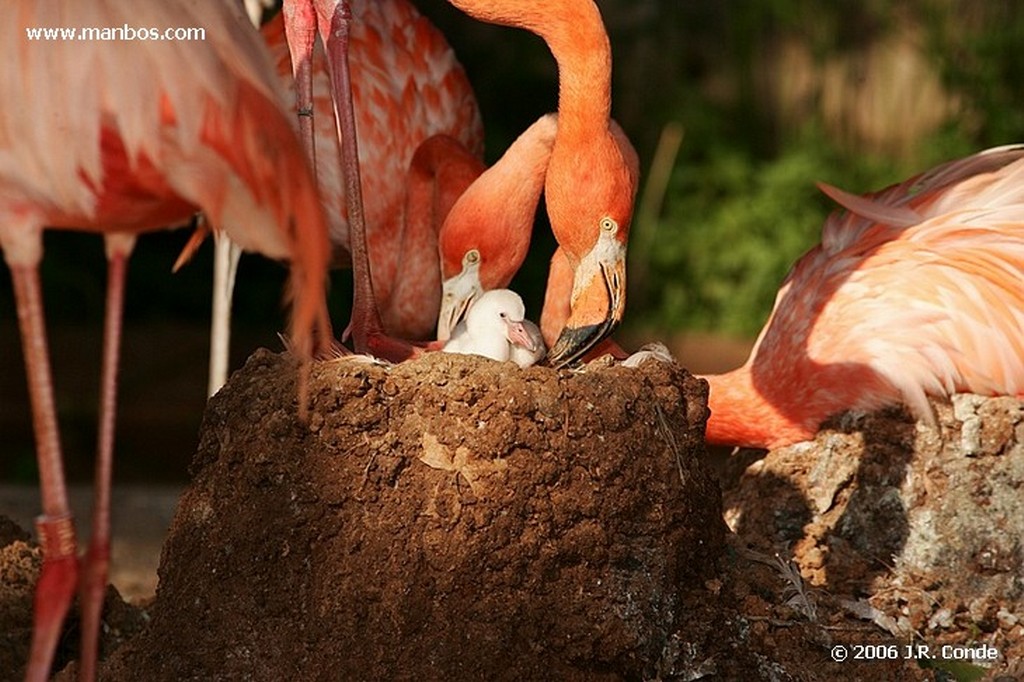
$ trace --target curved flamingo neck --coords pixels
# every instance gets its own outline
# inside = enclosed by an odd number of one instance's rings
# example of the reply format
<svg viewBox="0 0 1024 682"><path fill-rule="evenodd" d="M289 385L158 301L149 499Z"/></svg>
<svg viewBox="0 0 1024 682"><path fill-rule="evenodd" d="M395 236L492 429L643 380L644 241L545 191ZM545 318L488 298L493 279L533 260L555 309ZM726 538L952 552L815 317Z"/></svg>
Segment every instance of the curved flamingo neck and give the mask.
<svg viewBox="0 0 1024 682"><path fill-rule="evenodd" d="M706 430L706 441L711 444L769 448L813 438L814 432L782 414L755 388L749 367L745 366L727 373L702 377L710 384L709 399L710 414Z"/></svg>
<svg viewBox="0 0 1024 682"><path fill-rule="evenodd" d="M544 186L545 176L557 130L557 116L548 114L530 126L508 149L501 159L485 172L467 192L467 203L470 213L477 213L477 219L462 222L461 231L465 233L467 249L470 242L479 243L483 257L480 272L481 284L486 289L507 287L525 259L531 240L534 220Z"/></svg>
<svg viewBox="0 0 1024 682"><path fill-rule="evenodd" d="M541 37L548 46L556 60L559 72L559 140L566 138L582 139L607 131L611 108L611 73L612 63L610 43L599 11L593 0L450 0L453 4L474 18L493 23L526 29Z"/></svg>

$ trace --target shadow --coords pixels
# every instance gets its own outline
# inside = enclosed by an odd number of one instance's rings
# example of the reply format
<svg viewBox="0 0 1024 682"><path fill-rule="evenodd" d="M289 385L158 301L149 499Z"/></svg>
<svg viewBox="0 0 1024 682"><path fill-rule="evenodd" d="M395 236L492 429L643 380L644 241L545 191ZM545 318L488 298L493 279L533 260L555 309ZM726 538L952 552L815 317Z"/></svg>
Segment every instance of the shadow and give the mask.
<svg viewBox="0 0 1024 682"><path fill-rule="evenodd" d="M909 535L908 515L900 490L913 458L916 428L914 419L902 408L894 407L859 418L844 415L823 425L847 433L860 433L863 438L863 449L850 485L852 492L842 512L818 543L828 547L830 559L826 587L836 594L869 595L875 578L891 572L895 560L902 552Z"/></svg>
<svg viewBox="0 0 1024 682"><path fill-rule="evenodd" d="M870 594L875 579L891 572L895 557L901 555L909 535L909 518L900 491L914 453L916 423L903 409L895 408L857 417L847 413L827 421L822 428L834 435L820 435L815 441L770 452L739 449L724 459L713 457L712 467L723 488L723 505L736 533L749 548L770 556L792 557L824 588L833 594L860 597Z"/></svg>

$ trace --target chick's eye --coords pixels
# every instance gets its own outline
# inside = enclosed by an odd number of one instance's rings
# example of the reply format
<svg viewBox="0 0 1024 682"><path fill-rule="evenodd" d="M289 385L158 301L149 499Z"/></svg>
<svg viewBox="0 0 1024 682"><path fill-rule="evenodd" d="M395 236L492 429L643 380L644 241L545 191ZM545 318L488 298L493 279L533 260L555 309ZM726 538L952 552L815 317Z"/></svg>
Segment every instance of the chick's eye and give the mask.
<svg viewBox="0 0 1024 682"><path fill-rule="evenodd" d="M605 217L600 220L600 230L607 232L615 232L618 226L615 220L610 217Z"/></svg>
<svg viewBox="0 0 1024 682"><path fill-rule="evenodd" d="M500 315L501 318L504 319L508 316L506 314L505 312L501 312Z"/></svg>
<svg viewBox="0 0 1024 682"><path fill-rule="evenodd" d="M478 263L480 259L480 252L476 249L472 249L465 253L464 260L465 265L472 265Z"/></svg>

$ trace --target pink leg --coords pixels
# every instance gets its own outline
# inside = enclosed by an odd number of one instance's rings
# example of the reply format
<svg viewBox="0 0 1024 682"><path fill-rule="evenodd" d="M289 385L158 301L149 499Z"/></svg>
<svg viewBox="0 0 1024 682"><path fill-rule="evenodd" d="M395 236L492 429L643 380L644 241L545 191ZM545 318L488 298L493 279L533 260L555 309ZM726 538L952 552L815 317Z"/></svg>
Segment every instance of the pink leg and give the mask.
<svg viewBox="0 0 1024 682"><path fill-rule="evenodd" d="M322 31L331 71L332 87L341 145L342 176L345 184L346 207L349 224L354 283L354 297L351 327L356 352L369 352L371 336L383 336L383 327L373 291L361 189L361 183L349 62L349 40L352 17L348 0L337 0L329 20L329 32L325 35Z"/></svg>
<svg viewBox="0 0 1024 682"><path fill-rule="evenodd" d="M48 679L59 635L77 583L78 571L74 525L67 499L55 410L38 271L36 266L12 265L11 269L27 372L42 493L43 513L37 520L37 529L43 552L43 562L34 600L34 628L29 662L26 672L26 680L34 682Z"/></svg>
<svg viewBox="0 0 1024 682"><path fill-rule="evenodd" d="M385 333L373 289L370 259L368 250L363 205L351 81L348 54L349 40L352 17L348 0L332 0L334 7L329 19L329 32L324 32L325 25L321 24L321 35L325 44L331 73L332 87L341 145L342 176L344 180L354 280L354 295L352 319L350 325L356 352L367 352L396 362L409 358L414 351L410 343L388 337Z"/></svg>
<svg viewBox="0 0 1024 682"><path fill-rule="evenodd" d="M122 327L125 280L127 261L135 238L122 235L107 236L108 278L100 394L100 420L98 436L94 506L90 545L83 559L80 590L81 607L82 644L79 680L94 681L97 667L100 622L109 569L110 545L110 491L112 471L118 369Z"/></svg>
<svg viewBox="0 0 1024 682"><path fill-rule="evenodd" d="M285 0L283 7L285 31L293 67L293 74L296 84L296 105L301 139L314 170L316 166L313 119L312 68L312 56L317 27L316 14L310 0Z"/></svg>

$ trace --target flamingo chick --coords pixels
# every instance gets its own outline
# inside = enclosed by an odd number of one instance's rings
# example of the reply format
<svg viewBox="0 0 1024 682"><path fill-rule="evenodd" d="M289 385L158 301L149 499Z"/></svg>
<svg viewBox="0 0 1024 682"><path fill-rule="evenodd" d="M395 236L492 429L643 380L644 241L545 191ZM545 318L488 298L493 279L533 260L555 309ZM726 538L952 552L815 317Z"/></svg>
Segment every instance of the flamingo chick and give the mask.
<svg viewBox="0 0 1024 682"><path fill-rule="evenodd" d="M1024 394L1024 206L1024 145L995 148L949 163L877 193L860 198L824 185L822 189L847 209L828 216L820 243L797 262L778 293L774 308L745 365L729 373L706 377L710 385L708 443L773 448L812 438L825 418L848 410L869 411L889 404L906 403L919 419L934 421L927 396L945 397L957 392L1019 396Z"/></svg>
<svg viewBox="0 0 1024 682"><path fill-rule="evenodd" d="M518 345L532 353L537 351L536 342L524 325L525 306L520 296L509 289L496 289L484 293L470 308L463 323L456 327L451 337L443 348L443 352L478 355L500 361L511 360L511 345Z"/></svg>

